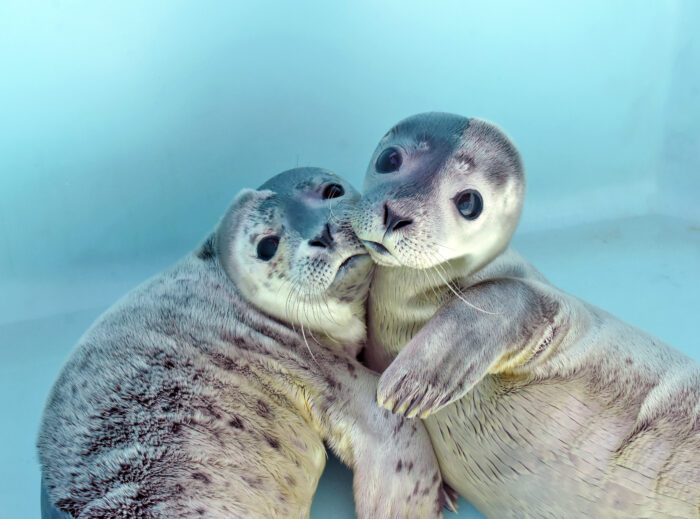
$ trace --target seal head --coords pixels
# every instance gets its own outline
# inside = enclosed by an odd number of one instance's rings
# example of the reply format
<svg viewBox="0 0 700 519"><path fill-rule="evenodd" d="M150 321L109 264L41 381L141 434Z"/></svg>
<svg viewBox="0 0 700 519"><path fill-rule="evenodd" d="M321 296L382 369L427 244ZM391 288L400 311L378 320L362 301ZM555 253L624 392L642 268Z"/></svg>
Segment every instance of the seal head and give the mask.
<svg viewBox="0 0 700 519"><path fill-rule="evenodd" d="M353 228L366 246L376 263L383 266L402 266L424 269L458 258L467 262L469 272L477 270L505 249L517 225L522 210L525 188L524 172L519 153L509 138L496 126L483 120L444 113L423 113L405 119L392 128L381 140L372 156L365 178L363 197L352 215Z"/></svg>
<svg viewBox="0 0 700 519"><path fill-rule="evenodd" d="M318 331L343 342L356 343L364 336L364 308L372 262L362 244L352 230L349 219L351 209L361 196L348 182L327 170L318 168L298 168L281 173L263 184L258 190L244 190L236 198L220 223L216 233L216 247L222 266L246 299L269 315L313 331Z"/></svg>

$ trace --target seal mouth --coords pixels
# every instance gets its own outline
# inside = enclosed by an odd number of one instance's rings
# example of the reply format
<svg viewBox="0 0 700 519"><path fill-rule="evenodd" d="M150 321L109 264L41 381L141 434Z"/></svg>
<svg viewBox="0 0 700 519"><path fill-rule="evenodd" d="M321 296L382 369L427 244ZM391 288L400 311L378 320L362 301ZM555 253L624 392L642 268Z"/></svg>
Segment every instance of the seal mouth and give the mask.
<svg viewBox="0 0 700 519"><path fill-rule="evenodd" d="M363 245L367 248L375 262L381 265L390 266L399 266L400 262L395 257L383 244L374 241L366 240L362 240Z"/></svg>
<svg viewBox="0 0 700 519"><path fill-rule="evenodd" d="M363 244L373 251L383 255L393 256L389 250L382 244L374 241L362 240Z"/></svg>
<svg viewBox="0 0 700 519"><path fill-rule="evenodd" d="M339 275L340 276L350 270L359 259L360 258L368 256L368 254L362 253L359 254L351 255L342 262L338 268L336 275L336 279Z"/></svg>

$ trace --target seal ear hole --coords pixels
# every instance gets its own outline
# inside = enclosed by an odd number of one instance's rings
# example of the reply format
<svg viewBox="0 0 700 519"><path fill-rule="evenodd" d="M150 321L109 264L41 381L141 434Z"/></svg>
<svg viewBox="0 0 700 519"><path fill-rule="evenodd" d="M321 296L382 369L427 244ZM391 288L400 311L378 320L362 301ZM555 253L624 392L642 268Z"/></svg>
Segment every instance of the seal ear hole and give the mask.
<svg viewBox="0 0 700 519"><path fill-rule="evenodd" d="M322 193L322 199L327 200L325 199L330 199L342 197L345 193L344 188L339 184L330 184L325 187Z"/></svg>
<svg viewBox="0 0 700 519"><path fill-rule="evenodd" d="M267 236L260 240L257 246L257 258L264 261L268 261L273 258L276 253L280 241L278 236Z"/></svg>
<svg viewBox="0 0 700 519"><path fill-rule="evenodd" d="M474 220L480 215L483 209L483 200L479 192L472 189L468 189L458 194L454 200L458 210L463 217L468 220Z"/></svg>
<svg viewBox="0 0 700 519"><path fill-rule="evenodd" d="M402 157L400 152L397 148L389 147L380 154L376 161L375 167L378 173L389 173L399 170L402 164Z"/></svg>

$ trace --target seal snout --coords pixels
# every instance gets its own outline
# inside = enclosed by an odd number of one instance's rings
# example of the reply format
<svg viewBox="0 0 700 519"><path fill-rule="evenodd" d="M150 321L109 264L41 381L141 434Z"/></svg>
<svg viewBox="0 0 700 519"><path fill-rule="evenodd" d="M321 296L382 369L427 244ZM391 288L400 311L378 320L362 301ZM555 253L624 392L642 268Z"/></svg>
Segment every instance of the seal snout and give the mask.
<svg viewBox="0 0 700 519"><path fill-rule="evenodd" d="M323 228L322 232L315 237L309 240L308 244L313 247L328 248L330 249L334 247L335 243L330 227L329 223L326 223Z"/></svg>
<svg viewBox="0 0 700 519"><path fill-rule="evenodd" d="M405 227L410 226L413 222L413 220L409 218L400 216L389 207L388 203L384 202L384 207L383 224L386 230L386 233L393 232Z"/></svg>
<svg viewBox="0 0 700 519"><path fill-rule="evenodd" d="M373 260L380 265L393 267L402 265L401 264L391 251L381 243L375 241L362 239L362 243L369 252Z"/></svg>
<svg viewBox="0 0 700 519"><path fill-rule="evenodd" d="M392 256L390 252L385 246L380 243L374 241L366 240L362 240L363 244L371 250L382 255Z"/></svg>

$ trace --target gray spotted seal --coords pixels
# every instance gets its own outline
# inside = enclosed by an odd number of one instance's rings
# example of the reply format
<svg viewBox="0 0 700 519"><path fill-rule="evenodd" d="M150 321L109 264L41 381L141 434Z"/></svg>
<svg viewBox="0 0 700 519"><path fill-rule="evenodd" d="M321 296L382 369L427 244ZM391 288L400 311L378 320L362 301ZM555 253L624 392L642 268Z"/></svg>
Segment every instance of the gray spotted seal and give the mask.
<svg viewBox="0 0 700 519"><path fill-rule="evenodd" d="M368 305L368 363L383 372L378 389L378 403L400 414L424 417L447 482L489 517L698 517L700 513L700 369L698 364L660 340L552 286L539 272L507 245L519 220L525 189L524 173L518 150L501 130L486 121L430 112L412 117L397 124L382 138L369 164L362 199L353 217L353 227L379 265L374 274Z"/></svg>
<svg viewBox="0 0 700 519"><path fill-rule="evenodd" d="M54 508L78 518L111 517L168 518L307 518L313 495L325 463L324 441L354 472L354 491L359 518L441 517L444 498L437 462L424 426L376 407L377 376L354 359L365 335L364 309L371 262L349 226L348 210L360 196L346 182L324 169L302 168L283 173L264 184L259 191L246 190L237 196L216 230L197 250L128 294L102 316L82 338L52 388L41 423L38 446L47 500Z"/></svg>

